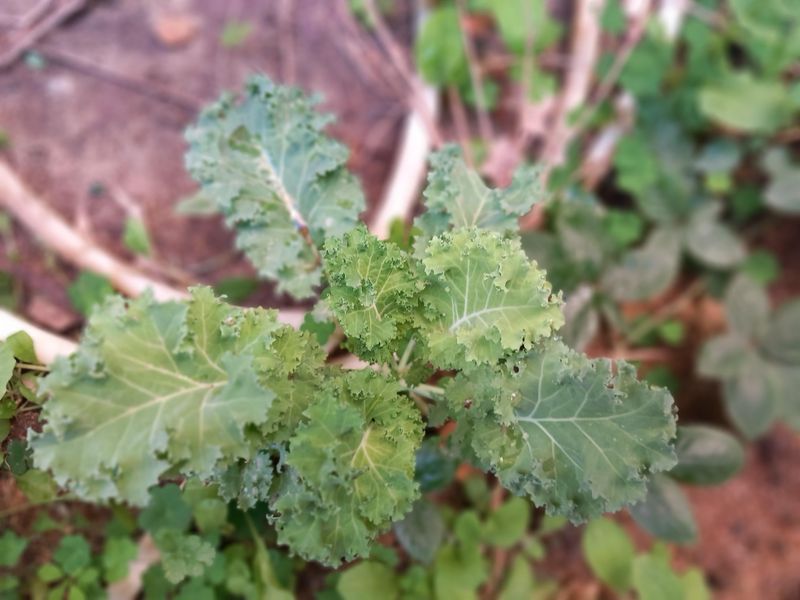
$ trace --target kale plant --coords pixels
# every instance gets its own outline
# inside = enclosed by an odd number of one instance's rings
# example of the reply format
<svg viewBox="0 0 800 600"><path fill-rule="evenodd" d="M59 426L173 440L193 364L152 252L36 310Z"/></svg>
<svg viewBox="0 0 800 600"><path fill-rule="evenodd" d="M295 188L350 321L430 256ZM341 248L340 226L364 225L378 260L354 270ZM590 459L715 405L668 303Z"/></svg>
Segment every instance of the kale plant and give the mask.
<svg viewBox="0 0 800 600"><path fill-rule="evenodd" d="M189 132L188 168L202 186L202 192L235 231L237 243L262 275L296 298L321 297L316 315L328 313L345 335L344 347L360 359L363 368L347 369L326 361L323 335L282 324L275 309L234 307L205 287L192 288L188 301L157 302L149 295L128 301L115 296L94 310L77 353L56 362L42 384L44 429L28 434L35 466L52 471L57 482L82 499L147 505L151 489L165 479L193 478L245 509L264 502L280 543L302 557L333 566L368 554L374 538L408 513L421 493L415 474L416 454L429 428L455 421L453 440L462 458L495 475L505 488L577 523L643 500L651 477L674 467L675 411L670 393L637 380L635 369L623 361L592 359L567 347L556 335L564 320L561 295L554 292L545 272L523 252L515 220L543 196L534 170L522 170L507 190L490 190L449 148L434 156L415 243L407 248L375 237L357 220L365 201L356 179L345 169L346 149L322 133L327 121L301 93L257 76L248 82L241 98L226 96L206 110ZM155 537L162 550L174 558L177 579L190 555L203 550L196 539L172 533Z"/></svg>

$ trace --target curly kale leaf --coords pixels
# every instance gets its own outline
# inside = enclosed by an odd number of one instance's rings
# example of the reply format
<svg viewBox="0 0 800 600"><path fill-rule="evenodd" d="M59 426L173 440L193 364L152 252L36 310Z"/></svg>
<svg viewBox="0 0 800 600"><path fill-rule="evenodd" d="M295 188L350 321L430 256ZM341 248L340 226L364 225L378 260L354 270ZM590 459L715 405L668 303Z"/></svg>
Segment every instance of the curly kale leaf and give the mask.
<svg viewBox="0 0 800 600"><path fill-rule="evenodd" d="M226 95L202 113L198 121L186 134L190 147L186 161L188 169L203 188L204 197L210 198L237 233L236 242L263 276L277 281L278 289L299 298L312 296L321 279L319 249L327 238L338 236L352 229L364 207L363 193L357 181L345 168L347 149L321 132L330 119L314 110L314 101L307 98L297 89L277 85L260 75L248 80L241 103Z"/></svg>
<svg viewBox="0 0 800 600"><path fill-rule="evenodd" d="M636 502L644 497L649 474L669 470L676 462L672 444L676 429L672 398L666 390L653 388L637 380L634 368L623 361L617 362L615 375L609 360L591 360L553 339L533 352L498 369L486 367L455 378L445 391L449 405L458 422L457 434L464 446L478 463L496 473L503 485L516 493L529 495L536 504L545 506L549 513L563 515L577 522Z"/></svg>
<svg viewBox="0 0 800 600"><path fill-rule="evenodd" d="M486 186L479 174L468 168L462 159L457 146L448 146L431 156L431 170L428 177L428 183L424 192L426 212L415 221L415 226L420 230L415 247L420 253L431 238L446 231L463 227L476 227L502 233L518 231L518 218L528 212L535 202L542 200L545 196L538 168L524 167L518 170L510 186L505 189L491 189Z"/></svg>
<svg viewBox="0 0 800 600"><path fill-rule="evenodd" d="M329 241L324 252L326 274L329 284L325 297L330 308L349 339L349 345L361 358L378 362L389 362L392 352L401 353L412 331L419 312L419 292L424 284L408 254L395 244L379 240L360 226L342 238Z"/></svg>
<svg viewBox="0 0 800 600"><path fill-rule="evenodd" d="M400 395L400 384L368 370L345 374L331 379L314 403L305 413L306 420L291 439L286 462L289 468L285 474L273 507L279 540L301 556L332 566L368 553L370 541L408 511L419 494L414 478L415 453L420 443L423 430L419 414L409 398Z"/></svg>
<svg viewBox="0 0 800 600"><path fill-rule="evenodd" d="M252 450L245 434L245 426L265 424L277 393L268 382L281 379L272 365L283 360L272 345L286 335L287 327L277 324L275 311L236 308L219 301L208 288L194 288L189 302L155 303L149 295L129 302L115 296L94 313L76 354L56 362L50 375L43 380L42 390L50 396L41 413L47 422L41 434L30 432L36 466L52 470L57 480L88 500L115 498L141 505L147 501L147 490L167 468L177 467L183 473L207 477L218 462L249 456Z"/></svg>
<svg viewBox="0 0 800 600"><path fill-rule="evenodd" d="M432 239L422 260L426 273L427 285L421 296L430 322L427 331L432 363L441 369L468 369L480 364L493 364L502 358L523 349L530 349L535 342L548 337L563 324L561 297L553 294L544 272L526 257L518 239L505 239L498 233L474 229L458 229Z"/></svg>

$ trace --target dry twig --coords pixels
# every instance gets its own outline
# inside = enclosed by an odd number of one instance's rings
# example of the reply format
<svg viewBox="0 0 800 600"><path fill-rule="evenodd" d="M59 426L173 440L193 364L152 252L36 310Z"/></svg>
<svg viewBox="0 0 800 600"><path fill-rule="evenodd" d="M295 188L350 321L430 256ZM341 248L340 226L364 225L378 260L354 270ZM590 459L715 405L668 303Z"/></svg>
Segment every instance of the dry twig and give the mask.
<svg viewBox="0 0 800 600"><path fill-rule="evenodd" d="M419 112L434 147L442 146L443 138L438 127L436 120L425 104L425 86L416 74L411 66L400 45L396 42L376 5L374 0L364 0L364 7L373 25L379 41L389 57L392 66L408 87L411 97L412 106Z"/></svg>
<svg viewBox="0 0 800 600"><path fill-rule="evenodd" d="M61 4L51 13L44 18L37 24L32 27L13 44L10 49L0 55L0 70L8 68L21 56L48 33L59 25L65 20L79 11L85 6L86 0L67 0Z"/></svg>
<svg viewBox="0 0 800 600"><path fill-rule="evenodd" d="M139 80L124 74L112 71L81 57L76 56L61 49L49 45L40 48L40 53L52 63L110 84L158 102L171 105L191 114L197 113L201 107L200 102L194 98L172 90L165 89L152 82Z"/></svg>
<svg viewBox="0 0 800 600"><path fill-rule="evenodd" d="M70 340L49 332L3 309L0 309L0 341L19 331L25 331L32 338L37 358L45 365L51 364L57 357L67 356L76 350L76 344Z"/></svg>
<svg viewBox="0 0 800 600"><path fill-rule="evenodd" d="M107 278L115 288L127 295L137 296L150 289L158 301L181 300L188 297L186 293L151 278L82 237L61 217L32 192L7 165L0 163L0 205L24 225L46 245L76 267L94 272ZM297 327L302 321L304 312L296 309L284 309L279 312L279 320Z"/></svg>
<svg viewBox="0 0 800 600"><path fill-rule="evenodd" d="M569 123L570 116L576 109L583 105L588 95L599 53L600 43L600 15L605 0L578 0L575 9L571 47L570 64L560 97L551 131L545 142L542 157L547 169L563 163L566 150L573 134L573 128Z"/></svg>
<svg viewBox="0 0 800 600"><path fill-rule="evenodd" d="M30 27L46 13L53 1L54 0L40 0L21 15L0 14L0 26L16 29L26 29Z"/></svg>

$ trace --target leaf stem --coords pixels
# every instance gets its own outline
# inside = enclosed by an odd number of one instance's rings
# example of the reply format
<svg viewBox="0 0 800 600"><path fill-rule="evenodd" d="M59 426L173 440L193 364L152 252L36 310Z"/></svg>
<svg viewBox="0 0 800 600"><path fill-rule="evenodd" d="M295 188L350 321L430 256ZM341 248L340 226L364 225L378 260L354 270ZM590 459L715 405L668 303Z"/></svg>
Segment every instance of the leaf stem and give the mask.
<svg viewBox="0 0 800 600"><path fill-rule="evenodd" d="M435 400L439 399L435 396L444 396L445 390L441 387L428 384L420 384L411 388L410 387L410 392L418 394L426 398Z"/></svg>
<svg viewBox="0 0 800 600"><path fill-rule="evenodd" d="M49 372L50 368L47 366L28 363L22 362L18 362L16 366L18 368L26 370L38 371L45 372Z"/></svg>
<svg viewBox="0 0 800 600"><path fill-rule="evenodd" d="M415 347L416 343L415 338L412 337L409 341L401 357L397 366L397 370L402 376L406 372L408 368L411 355Z"/></svg>

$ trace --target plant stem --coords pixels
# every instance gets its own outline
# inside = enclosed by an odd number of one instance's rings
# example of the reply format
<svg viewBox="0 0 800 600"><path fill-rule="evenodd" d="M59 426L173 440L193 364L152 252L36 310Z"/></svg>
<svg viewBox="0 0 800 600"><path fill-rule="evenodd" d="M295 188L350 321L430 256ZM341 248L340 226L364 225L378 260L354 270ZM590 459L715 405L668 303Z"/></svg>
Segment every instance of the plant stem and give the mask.
<svg viewBox="0 0 800 600"><path fill-rule="evenodd" d="M46 366L21 362L18 362L16 366L21 369L37 371L45 372L49 372L50 368Z"/></svg>
<svg viewBox="0 0 800 600"><path fill-rule="evenodd" d="M414 401L417 407L420 411L424 417L427 417L429 413L429 408L424 399L417 394L413 393L409 394Z"/></svg>
<svg viewBox="0 0 800 600"><path fill-rule="evenodd" d="M397 371L402 375L407 371L411 355L415 347L416 343L415 339L412 337L409 341L403 353L397 366Z"/></svg>
<svg viewBox="0 0 800 600"><path fill-rule="evenodd" d="M434 396L444 396L445 390L441 387L428 384L420 384L410 389L411 392L416 393L424 397L435 400L438 399Z"/></svg>

